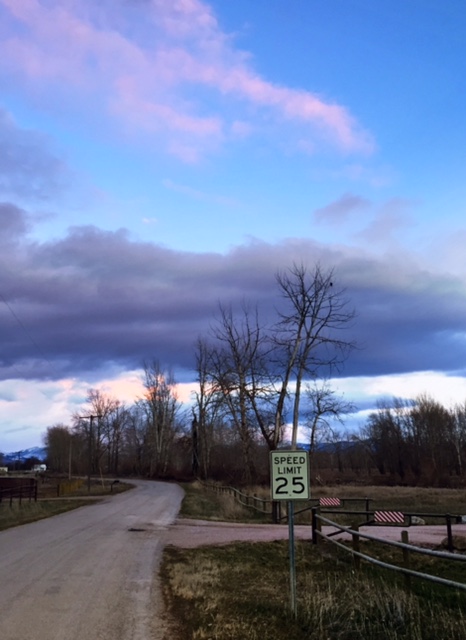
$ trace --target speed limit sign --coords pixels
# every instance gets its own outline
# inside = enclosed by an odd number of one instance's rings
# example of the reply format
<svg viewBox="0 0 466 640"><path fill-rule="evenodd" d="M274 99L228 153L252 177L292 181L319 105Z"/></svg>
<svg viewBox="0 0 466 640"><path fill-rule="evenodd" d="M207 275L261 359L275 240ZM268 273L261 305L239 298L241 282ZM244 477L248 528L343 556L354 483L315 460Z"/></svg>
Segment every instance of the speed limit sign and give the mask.
<svg viewBox="0 0 466 640"><path fill-rule="evenodd" d="M309 456L307 451L286 450L270 451L271 486L272 500L306 500L310 498L309 479Z"/></svg>

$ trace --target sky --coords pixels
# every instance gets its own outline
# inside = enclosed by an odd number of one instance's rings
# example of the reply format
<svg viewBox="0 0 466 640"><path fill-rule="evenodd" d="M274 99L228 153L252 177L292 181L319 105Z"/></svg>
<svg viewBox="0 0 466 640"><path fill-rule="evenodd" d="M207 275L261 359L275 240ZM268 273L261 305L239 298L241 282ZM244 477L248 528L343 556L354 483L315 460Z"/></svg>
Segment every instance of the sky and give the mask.
<svg viewBox="0 0 466 640"><path fill-rule="evenodd" d="M72 413L83 409L88 388L98 388L130 403L140 397L142 362L156 360L173 370L180 383L180 399L190 401L196 339L207 332L219 303L239 305L243 299L269 309L276 294L275 273L299 262L331 268L357 313L351 336L359 346L332 385L358 408L352 424L362 424L379 399L393 396L411 398L424 392L446 404L466 401L466 48L466 6L462 0L234 0L0 0L0 451L9 452L39 445L48 426L70 423Z"/></svg>

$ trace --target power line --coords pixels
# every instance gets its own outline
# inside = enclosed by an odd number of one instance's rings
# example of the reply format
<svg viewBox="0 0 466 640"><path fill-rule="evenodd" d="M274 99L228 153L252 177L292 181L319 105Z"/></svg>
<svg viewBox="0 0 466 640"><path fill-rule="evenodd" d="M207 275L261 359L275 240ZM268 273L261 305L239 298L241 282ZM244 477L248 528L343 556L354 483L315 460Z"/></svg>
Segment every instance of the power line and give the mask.
<svg viewBox="0 0 466 640"><path fill-rule="evenodd" d="M4 303L17 323L21 328L24 332L30 341L33 346L37 349L42 358L50 367L54 372L54 368L52 364L45 353L31 335L22 321L6 299L0 291L0 298ZM14 367L18 372L20 371Z"/></svg>

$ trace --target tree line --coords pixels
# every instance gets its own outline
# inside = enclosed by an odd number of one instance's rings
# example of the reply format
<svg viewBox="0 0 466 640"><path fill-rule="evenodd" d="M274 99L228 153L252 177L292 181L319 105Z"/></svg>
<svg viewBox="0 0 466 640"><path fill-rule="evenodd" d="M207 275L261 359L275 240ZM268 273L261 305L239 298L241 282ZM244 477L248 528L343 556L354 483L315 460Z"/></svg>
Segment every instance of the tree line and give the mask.
<svg viewBox="0 0 466 640"><path fill-rule="evenodd" d="M363 444L373 464L381 476L388 476L403 482L413 484L421 483L437 486L448 486L454 484L460 484L459 479L463 478L466 470L466 402L450 407L446 407L428 395L422 394L412 401L396 398L378 404L377 410L371 413L361 431L359 442Z"/></svg>

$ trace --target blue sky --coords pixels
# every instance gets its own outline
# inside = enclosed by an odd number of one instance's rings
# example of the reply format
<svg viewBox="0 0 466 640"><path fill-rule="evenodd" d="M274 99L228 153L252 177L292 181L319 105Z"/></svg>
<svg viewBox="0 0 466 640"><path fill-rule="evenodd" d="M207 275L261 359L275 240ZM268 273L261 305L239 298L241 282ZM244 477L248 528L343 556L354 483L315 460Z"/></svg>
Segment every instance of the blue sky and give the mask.
<svg viewBox="0 0 466 640"><path fill-rule="evenodd" d="M458 0L397 0L374 2L367 0L236 0L232 2L183 0L0 0L0 325L0 450L9 451L39 444L46 427L68 419L82 404L87 388L98 386L132 401L140 391L139 372L143 358L157 358L178 371L188 398L193 341L208 327L218 301L235 304L243 298L266 304L275 271L301 260L334 268L356 309L355 337L362 345L335 385L360 407L359 421L381 396L430 393L444 402L465 401L466 239L466 109L463 84L466 73L466 6Z"/></svg>

